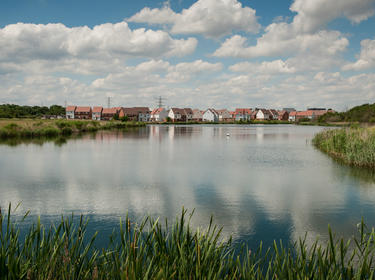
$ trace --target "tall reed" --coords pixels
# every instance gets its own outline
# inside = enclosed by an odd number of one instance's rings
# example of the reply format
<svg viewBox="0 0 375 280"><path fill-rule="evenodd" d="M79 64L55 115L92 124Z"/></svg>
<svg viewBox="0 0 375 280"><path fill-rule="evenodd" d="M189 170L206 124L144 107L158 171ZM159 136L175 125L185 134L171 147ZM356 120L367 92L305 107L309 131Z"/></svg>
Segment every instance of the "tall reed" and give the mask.
<svg viewBox="0 0 375 280"><path fill-rule="evenodd" d="M264 249L261 242L258 248L250 250L244 246L237 254L230 240L221 242L221 229L214 225L212 218L205 230L190 228L190 215L183 209L181 214L174 224L169 228L167 221L164 226L157 220L146 218L139 224L133 223L128 216L120 223L117 235L111 235L108 247L100 250L95 248L94 244L97 233L87 237L86 229L88 221L82 215L78 222L73 222L73 218L62 219L58 225L47 228L41 224L40 219L28 229L25 237L21 240L19 227L11 217L11 205L6 215L0 214L0 279L7 279L374 279L374 243L375 233L373 228L368 234L362 221L359 228L359 237L350 240L336 239L329 227L329 241L325 245L317 241L309 247L303 237L297 243L286 246L275 242L271 248Z"/></svg>
<svg viewBox="0 0 375 280"><path fill-rule="evenodd" d="M359 128L347 128L330 130L326 130L315 135L313 142L314 145L324 152L343 161L348 164L358 166L363 166L373 168L375 167L375 128Z"/></svg>

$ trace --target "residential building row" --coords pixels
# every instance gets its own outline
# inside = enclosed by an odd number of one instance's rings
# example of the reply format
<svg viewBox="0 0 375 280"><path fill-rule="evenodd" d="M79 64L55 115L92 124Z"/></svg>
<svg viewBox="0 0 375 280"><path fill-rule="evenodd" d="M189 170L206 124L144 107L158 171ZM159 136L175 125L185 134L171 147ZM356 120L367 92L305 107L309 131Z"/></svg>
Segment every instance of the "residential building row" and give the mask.
<svg viewBox="0 0 375 280"><path fill-rule="evenodd" d="M305 111L297 111L292 108L285 108L281 110L258 108L238 108L234 111L230 111L226 109L218 109L209 108L205 110L186 108L158 108L151 110L147 107L115 107L111 108L80 106L66 106L66 118L71 119L111 120L116 116L120 118L125 117L129 120L145 122L163 122L167 120L174 122L187 122L191 121L198 122L229 122L259 120L274 120L295 122L304 119L315 120L320 116L328 112L334 112L330 109L320 108L311 108Z"/></svg>

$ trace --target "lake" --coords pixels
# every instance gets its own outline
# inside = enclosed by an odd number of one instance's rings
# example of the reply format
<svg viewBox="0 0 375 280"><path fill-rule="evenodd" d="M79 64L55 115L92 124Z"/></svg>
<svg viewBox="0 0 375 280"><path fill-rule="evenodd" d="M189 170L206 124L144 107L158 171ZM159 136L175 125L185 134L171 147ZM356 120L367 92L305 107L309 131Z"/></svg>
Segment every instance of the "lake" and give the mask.
<svg viewBox="0 0 375 280"><path fill-rule="evenodd" d="M363 216L369 227L375 225L375 176L373 172L344 166L314 148L311 144L312 136L324 128L313 126L278 125L207 125L175 126L151 125L146 127L127 131L104 131L62 141L16 144L0 144L0 205L4 210L11 201L13 205L22 202L14 215L20 216L30 209L30 219L20 225L24 228L39 215L46 224L60 220L62 215L83 214L90 218L89 232L100 231L98 244L105 244L108 236L118 226L120 217L125 217L127 212L132 219L139 221L146 215L174 220L181 212L182 207L195 211L192 221L193 226L207 226L212 214L216 224L223 227L223 237L232 236L236 243L246 242L250 247L257 246L261 240L268 246L274 239L292 243L308 231L308 241L327 238L328 223L339 236L349 237L356 232L356 225Z"/></svg>

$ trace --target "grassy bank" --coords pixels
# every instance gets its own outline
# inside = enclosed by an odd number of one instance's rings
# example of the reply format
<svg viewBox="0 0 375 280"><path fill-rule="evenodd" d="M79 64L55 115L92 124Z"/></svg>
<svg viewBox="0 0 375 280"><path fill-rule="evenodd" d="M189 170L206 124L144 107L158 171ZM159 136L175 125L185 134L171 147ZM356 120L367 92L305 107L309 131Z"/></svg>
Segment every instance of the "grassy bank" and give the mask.
<svg viewBox="0 0 375 280"><path fill-rule="evenodd" d="M313 144L319 149L335 158L339 159L350 165L367 167L371 168L375 168L375 128L368 127L370 128L348 128L328 130L318 133L313 140Z"/></svg>
<svg viewBox="0 0 375 280"><path fill-rule="evenodd" d="M119 129L123 128L144 126L145 123L112 121L105 122L85 120L45 120L23 119L4 119L0 121L0 139L21 138L55 137L62 136L68 136L74 133L91 132L108 129Z"/></svg>
<svg viewBox="0 0 375 280"><path fill-rule="evenodd" d="M220 242L220 230L210 222L206 230L193 230L189 225L189 215L184 211L172 227L163 226L157 221L147 218L138 225L126 218L114 232L118 237L110 237L109 247L98 250L94 248L95 235L87 237L86 230L87 222L82 216L79 223L73 223L67 219L52 227L46 228L39 222L30 227L25 237L21 241L19 228L13 223L9 210L7 215L0 215L0 279L7 279L374 279L374 244L375 232L366 233L365 226L361 224L359 237L348 240L336 240L333 234L329 231L330 238L327 244L315 243L308 247L303 238L294 245L286 246L275 242L273 248L259 248L250 250L245 248L236 254L230 241Z"/></svg>

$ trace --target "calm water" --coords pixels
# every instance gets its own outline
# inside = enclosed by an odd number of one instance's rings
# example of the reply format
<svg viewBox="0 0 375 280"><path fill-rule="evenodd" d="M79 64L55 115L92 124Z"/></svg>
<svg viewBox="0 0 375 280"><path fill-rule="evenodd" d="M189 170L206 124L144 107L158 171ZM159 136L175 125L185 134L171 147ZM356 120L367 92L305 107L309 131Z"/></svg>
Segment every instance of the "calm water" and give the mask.
<svg viewBox="0 0 375 280"><path fill-rule="evenodd" d="M348 237L356 231L355 226L363 216L368 225L375 225L375 175L370 172L340 165L312 147L310 139L323 128L288 125L256 125L249 126L223 125L203 126L152 126L126 132L108 131L86 135L78 139L71 139L66 142L10 145L0 144L0 206L5 209L10 201L14 204L22 202L15 215L20 215L27 210L31 210L32 219L39 215L48 223L60 219L61 214L84 214L90 217L89 231L101 231L99 243L107 241L106 237L126 214L138 220L147 215L173 219L181 212L182 206L195 211L193 222L194 226L206 226L212 214L217 225L224 226L224 236L232 235L235 241L244 241L254 247L262 239L268 246L274 238L294 242L308 230L310 240L326 237L328 223L340 234Z"/></svg>

